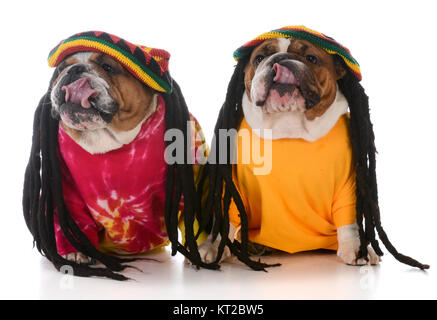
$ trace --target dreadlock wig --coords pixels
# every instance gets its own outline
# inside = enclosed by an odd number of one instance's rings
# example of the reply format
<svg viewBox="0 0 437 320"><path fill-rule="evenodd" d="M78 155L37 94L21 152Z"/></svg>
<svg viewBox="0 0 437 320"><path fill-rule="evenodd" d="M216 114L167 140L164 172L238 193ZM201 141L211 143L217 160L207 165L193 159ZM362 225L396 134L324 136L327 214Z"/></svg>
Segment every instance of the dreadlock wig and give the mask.
<svg viewBox="0 0 437 320"><path fill-rule="evenodd" d="M124 264L140 258L121 258L99 249L97 238L92 240L74 217L65 200L66 192L71 186L63 174L62 150L60 150L61 127L59 118L53 115L51 95L54 83L61 72L57 67L52 78L47 92L40 100L34 116L32 144L29 161L25 173L23 196L23 210L26 223L34 238L34 243L41 254L51 261L58 270L65 266L70 266L76 276L100 276L120 280L128 279L119 272L130 266ZM164 129L179 129L184 135L184 159L189 158L193 142L191 129L187 129L187 121L193 120L178 84L171 77L168 70L168 61L170 56L167 51L133 44L116 36L103 32L91 31L73 35L60 43L50 52L48 60L49 66L54 67L58 66L72 54L80 52L92 52L102 53L109 56L118 62L143 85L153 89L158 95L159 105L165 106L162 122ZM202 262L198 251L195 221L200 218L200 201L201 195L197 192L195 180L202 168L185 161L165 164L163 191L162 212L151 212L165 222L162 228L164 236L158 246L170 241L173 255L180 252L196 266L214 269L219 267L216 263L206 264ZM102 264L97 266L76 263L65 258L57 246L57 236L62 236L65 245ZM180 242L178 238L178 224L182 221L184 225L184 241ZM165 147L174 141L165 141ZM136 208L137 212L142 212L143 208ZM160 136L163 146L164 136ZM102 168L93 168L96 172Z"/></svg>
<svg viewBox="0 0 437 320"><path fill-rule="evenodd" d="M308 41L332 55L336 62L342 65L345 71L345 75L337 81L338 87L346 99L349 108L350 116L349 137L352 149L353 169L355 170L356 220L359 230L360 246L357 259L363 258L368 261L368 245L370 244L378 256L383 256L376 234L390 253L399 261L408 265L422 269L426 269L430 267L409 257L399 253L391 243L382 227L379 208L376 175L374 134L370 118L368 98L360 82L362 78L359 65L348 49L326 35L309 29L303 26L286 26L263 34L245 44L235 51L233 56L237 63L228 87L225 101L222 107L215 127L214 138L211 148L210 158L204 173L204 180L209 179L209 191L205 209L214 212L213 216L203 220L202 226L213 233L214 237L220 234L221 238L218 262L223 251L224 246L228 245L231 251L242 261L255 270L262 270L269 266L258 261L254 261L249 258L248 215L244 204L233 179L233 168L229 155L226 162L219 161L219 154L212 152L222 144L219 132L222 129L228 130L233 129L237 131L244 117L242 106L242 102L245 89L245 68L249 61L252 51L267 39L286 38L294 38ZM229 214L232 201L237 209L241 223L241 241L236 240L232 243L227 236L229 229Z"/></svg>

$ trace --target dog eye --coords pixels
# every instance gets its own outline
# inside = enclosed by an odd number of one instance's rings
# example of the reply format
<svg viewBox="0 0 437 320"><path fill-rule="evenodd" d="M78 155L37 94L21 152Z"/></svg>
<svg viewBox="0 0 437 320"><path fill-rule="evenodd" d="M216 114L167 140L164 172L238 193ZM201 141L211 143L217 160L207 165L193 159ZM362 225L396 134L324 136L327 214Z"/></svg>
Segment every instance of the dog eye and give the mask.
<svg viewBox="0 0 437 320"><path fill-rule="evenodd" d="M68 67L71 65L66 65L68 64L64 61L62 62L57 66L56 71L59 74Z"/></svg>
<svg viewBox="0 0 437 320"><path fill-rule="evenodd" d="M102 63L101 66L104 71L108 73L115 73L116 71L112 66L106 63Z"/></svg>
<svg viewBox="0 0 437 320"><path fill-rule="evenodd" d="M318 61L317 57L316 57L312 55L306 55L305 57L307 61L308 61L313 64L317 64L318 62Z"/></svg>
<svg viewBox="0 0 437 320"><path fill-rule="evenodd" d="M254 58L253 62L255 65L259 65L261 61L265 58L263 55L258 55Z"/></svg>

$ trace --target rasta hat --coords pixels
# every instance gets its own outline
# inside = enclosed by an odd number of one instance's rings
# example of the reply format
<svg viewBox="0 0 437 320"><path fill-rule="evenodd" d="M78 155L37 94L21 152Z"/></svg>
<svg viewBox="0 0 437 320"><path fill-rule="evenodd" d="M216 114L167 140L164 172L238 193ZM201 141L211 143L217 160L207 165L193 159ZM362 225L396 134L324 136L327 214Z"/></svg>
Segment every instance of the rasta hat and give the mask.
<svg viewBox="0 0 437 320"><path fill-rule="evenodd" d="M62 41L54 48L50 52L48 58L48 66L53 67L58 66L66 56L78 52L100 52L109 55L123 65L131 74L151 88L161 92L171 93L172 89L172 79L168 70L168 65L170 54L165 50L148 47L140 45L136 45L114 35L98 31L90 31L76 34Z"/></svg>
<svg viewBox="0 0 437 320"><path fill-rule="evenodd" d="M262 34L250 41L246 43L235 51L233 54L234 59L238 61L241 58L249 55L256 46L268 39L281 38L296 38L308 41L320 47L330 54L334 54L339 56L358 80L362 80L359 64L352 56L349 50L334 40L334 39L316 31L309 29L303 26L285 26L285 27L273 30Z"/></svg>

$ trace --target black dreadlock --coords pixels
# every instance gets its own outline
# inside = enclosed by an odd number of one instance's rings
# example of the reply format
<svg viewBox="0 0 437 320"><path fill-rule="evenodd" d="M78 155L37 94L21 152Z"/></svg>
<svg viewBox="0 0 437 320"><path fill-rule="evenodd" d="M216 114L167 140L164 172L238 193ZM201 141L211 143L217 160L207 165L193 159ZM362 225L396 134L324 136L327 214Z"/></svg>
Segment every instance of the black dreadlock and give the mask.
<svg viewBox="0 0 437 320"><path fill-rule="evenodd" d="M422 269L428 269L429 265L422 264L412 258L398 253L389 240L381 224L377 193L374 135L369 112L368 98L358 80L345 65L342 59L338 59L348 73L338 81L339 88L346 98L350 107L351 125L350 135L356 172L357 198L356 208L357 214L357 223L359 227L360 247L357 259L363 258L367 259L367 247L369 242L379 257L383 255L378 242L375 238L375 228L380 239L391 254L399 261L408 265ZM214 162L209 161L204 171L203 181L209 178L209 193L205 207L206 212L214 212L212 216L205 215L201 226L211 233L211 228L214 240L220 232L221 240L216 262L221 259L225 245L228 245L232 253L254 270L262 270L266 267L275 265L268 265L250 260L248 250L248 218L241 198L232 180L232 166L228 156L227 164L218 164L218 155L211 152ZM244 57L239 59L227 89L226 99L220 111L214 132L212 147L213 152L219 144L219 129L237 129L243 117L242 106L242 98L245 90L244 81L244 69L250 57ZM228 214L231 197L234 201L240 214L241 224L241 244L237 241L232 242L228 240L229 224Z"/></svg>
<svg viewBox="0 0 437 320"><path fill-rule="evenodd" d="M375 251L378 256L382 256L383 254L375 237L375 228L379 238L390 253L400 262L408 265L422 269L428 269L429 265L423 264L412 258L399 253L391 243L382 227L378 202L378 196L376 174L376 150L374 142L374 135L373 128L370 118L368 98L358 79L352 74L346 66L343 60L335 58L341 63L347 72L345 76L338 81L339 88L347 100L350 110L350 137L353 151L354 165L356 172L356 213L357 223L359 227L360 241L360 248L358 254L357 259L364 258L367 260L367 247L369 243Z"/></svg>
<svg viewBox="0 0 437 320"><path fill-rule="evenodd" d="M233 254L237 256L239 260L246 264L254 270L265 270L266 267L277 266L280 264L271 265L251 260L248 253L248 218L241 197L232 180L231 150L229 144L227 144L227 158L225 162L219 160L219 155L217 151L217 146L220 146L220 139L219 130L224 129L229 130L238 128L243 116L241 103L245 87L244 84L244 68L248 59L244 57L238 61L227 89L226 99L219 113L219 117L214 130L214 136L211 147L211 152L203 173L202 182L199 186L209 179L209 191L204 209L208 213L212 212L213 214L204 214L201 220L201 230L205 229L209 233L213 234L214 241L220 233L221 237L217 257L215 262L218 263L222 256L226 244ZM237 241L232 242L228 239L229 227L229 209L232 198L240 213L241 223L241 244Z"/></svg>
<svg viewBox="0 0 437 320"><path fill-rule="evenodd" d="M190 147L184 149L184 159L188 160L187 162L171 164L168 165L166 190L165 211L165 218L167 230L172 246L172 256L179 252L188 258L197 268L218 269L219 263L204 263L201 259L196 240L201 231L200 227L197 236L194 232L194 223L195 219L202 220L201 199L203 194L202 188L196 189L191 156ZM177 128L183 131L184 140L184 145L189 146L193 140L190 136L190 132L187 128L186 124L190 119L189 111L178 84L173 79L173 94L169 95L164 95L164 99L168 107L165 114L166 128ZM183 215L185 227L185 246L178 241L178 207L182 194L184 198L184 210ZM166 141L167 145L171 144L171 141ZM202 174L201 170L198 174Z"/></svg>
<svg viewBox="0 0 437 320"><path fill-rule="evenodd" d="M23 211L26 224L34 238L34 242L39 252L52 262L59 271L62 266L70 266L73 270L74 275L83 277L96 276L106 277L117 280L126 280L129 278L117 273L132 266L122 264L138 260L151 260L142 258L120 258L105 254L96 249L87 237L80 229L69 213L64 201L62 190L62 179L59 159L58 128L60 121L51 116L52 107L50 98L51 86L59 74L57 68L50 82L49 90L41 99L34 115L32 146L29 160L25 173L23 193ZM196 242L193 227L195 217L200 217L200 199L194 184L194 177L192 165L188 164L176 164L168 166L168 171L166 184L165 219L168 235L172 245L172 255L179 251L192 262L195 266L213 269L218 269L218 264L206 264L201 261ZM183 131L186 140L184 146L191 141L185 125L190 118L187 106L178 84L173 80L173 94L162 94L166 104L165 120L166 128L177 128ZM76 263L68 260L57 253L54 225L54 217L56 211L63 234L75 249L93 259L102 263L105 267L98 267ZM178 242L178 206L182 196L184 197L185 246ZM187 157L187 147L185 151Z"/></svg>

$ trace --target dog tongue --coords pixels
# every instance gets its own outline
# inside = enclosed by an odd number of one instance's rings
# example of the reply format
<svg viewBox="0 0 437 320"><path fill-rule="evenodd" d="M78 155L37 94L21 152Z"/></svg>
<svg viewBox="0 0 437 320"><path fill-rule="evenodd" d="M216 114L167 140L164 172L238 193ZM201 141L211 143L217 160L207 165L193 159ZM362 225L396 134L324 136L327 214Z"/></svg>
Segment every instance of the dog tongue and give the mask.
<svg viewBox="0 0 437 320"><path fill-rule="evenodd" d="M275 77L273 79L274 82L286 84L290 84L298 86L299 85L299 81L297 80L295 76L288 68L277 63L276 62L273 66L273 68L275 73Z"/></svg>
<svg viewBox="0 0 437 320"><path fill-rule="evenodd" d="M92 104L88 101L91 97L95 98L99 93L98 91L91 88L88 78L84 77L77 80L73 82L68 85L62 87L61 89L65 91L65 101L67 102L71 101L72 103L79 104L85 108L90 108Z"/></svg>

